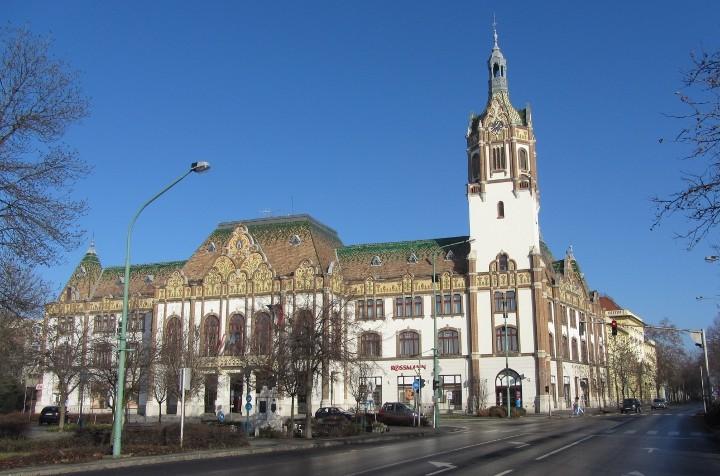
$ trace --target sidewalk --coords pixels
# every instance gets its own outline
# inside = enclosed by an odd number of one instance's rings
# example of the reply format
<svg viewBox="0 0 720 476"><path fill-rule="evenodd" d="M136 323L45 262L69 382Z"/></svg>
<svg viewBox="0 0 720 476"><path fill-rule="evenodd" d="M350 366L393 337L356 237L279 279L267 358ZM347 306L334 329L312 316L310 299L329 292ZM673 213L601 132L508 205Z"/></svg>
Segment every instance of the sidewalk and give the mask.
<svg viewBox="0 0 720 476"><path fill-rule="evenodd" d="M232 449L191 451L165 455L136 457L128 456L115 459L109 456L97 461L76 464L41 466L13 469L0 472L0 476L18 475L35 476L62 474L164 463L236 456L332 447L355 444L367 444L393 441L412 438L437 436L459 430L454 427L445 427L435 430L431 427L417 428L392 426L390 431L385 433L369 433L350 437L338 438L327 438L307 440L301 438L287 439L276 439L250 438L248 446Z"/></svg>

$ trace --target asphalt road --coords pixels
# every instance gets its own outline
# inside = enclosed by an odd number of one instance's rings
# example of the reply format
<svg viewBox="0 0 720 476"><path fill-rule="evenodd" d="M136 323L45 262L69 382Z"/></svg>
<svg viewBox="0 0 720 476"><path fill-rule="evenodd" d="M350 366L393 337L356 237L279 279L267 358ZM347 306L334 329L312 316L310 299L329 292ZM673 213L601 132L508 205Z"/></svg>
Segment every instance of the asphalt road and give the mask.
<svg viewBox="0 0 720 476"><path fill-rule="evenodd" d="M274 476L323 475L333 476L388 475L488 475L492 476L519 475L626 475L631 476L720 474L720 445L703 426L701 418L694 415L701 407L688 405L639 415L588 416L562 419L527 418L523 422L498 420L479 420L453 421L453 425L465 427L461 431L437 437L407 440L381 445L359 445L316 450L233 457L106 470L99 474L117 474L228 475L233 474Z"/></svg>

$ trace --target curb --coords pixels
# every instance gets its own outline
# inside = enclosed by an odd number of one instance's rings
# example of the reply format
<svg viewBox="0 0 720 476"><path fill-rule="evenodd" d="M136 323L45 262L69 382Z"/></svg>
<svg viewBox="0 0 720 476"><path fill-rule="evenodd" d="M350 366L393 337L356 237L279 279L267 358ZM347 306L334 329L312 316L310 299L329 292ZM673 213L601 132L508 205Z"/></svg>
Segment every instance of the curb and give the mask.
<svg viewBox="0 0 720 476"><path fill-rule="evenodd" d="M436 431L432 429L424 431L403 433L390 435L358 437L330 440L323 440L291 445L286 444L268 447L255 447L251 446L228 450L209 450L154 456L125 457L117 460L107 457L101 460L84 463L47 465L38 467L16 468L8 470L0 471L0 476L20 475L25 476L41 476L85 472L175 462L200 460L218 458L312 449L316 449L359 444L368 444L406 439L439 436L447 432L459 431L454 428L447 428L446 431Z"/></svg>

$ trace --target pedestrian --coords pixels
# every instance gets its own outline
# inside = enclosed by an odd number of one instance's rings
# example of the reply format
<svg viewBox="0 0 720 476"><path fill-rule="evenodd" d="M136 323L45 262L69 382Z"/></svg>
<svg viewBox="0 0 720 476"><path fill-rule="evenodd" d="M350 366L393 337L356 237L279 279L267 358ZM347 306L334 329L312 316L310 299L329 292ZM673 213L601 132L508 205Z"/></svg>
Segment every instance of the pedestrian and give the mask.
<svg viewBox="0 0 720 476"><path fill-rule="evenodd" d="M579 399L577 396L573 404L573 414L574 416L578 416L579 414Z"/></svg>

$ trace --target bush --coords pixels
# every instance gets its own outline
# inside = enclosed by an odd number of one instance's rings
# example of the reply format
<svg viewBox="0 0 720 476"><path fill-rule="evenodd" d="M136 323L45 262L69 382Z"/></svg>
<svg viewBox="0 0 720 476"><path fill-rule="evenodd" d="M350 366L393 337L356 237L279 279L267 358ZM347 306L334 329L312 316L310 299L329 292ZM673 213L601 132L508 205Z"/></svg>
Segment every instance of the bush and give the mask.
<svg viewBox="0 0 720 476"><path fill-rule="evenodd" d="M184 448L193 449L210 449L235 447L248 445L245 435L234 426L228 425L211 425L199 423L193 424L186 424L184 430ZM179 444L180 427L179 422L162 427L163 445L175 445Z"/></svg>
<svg viewBox="0 0 720 476"><path fill-rule="evenodd" d="M477 412L477 416L480 417L488 417L489 415L489 409L485 408L481 409L480 408Z"/></svg>
<svg viewBox="0 0 720 476"><path fill-rule="evenodd" d="M503 406L493 406L488 409L488 416L491 417L503 418L507 417L507 409Z"/></svg>
<svg viewBox="0 0 720 476"><path fill-rule="evenodd" d="M3 415L0 415L0 438L24 438L29 430L30 424L27 416L17 412Z"/></svg>
<svg viewBox="0 0 720 476"><path fill-rule="evenodd" d="M282 431L276 430L269 426L259 428L259 437L264 438L281 438L285 436L285 435Z"/></svg>
<svg viewBox="0 0 720 476"><path fill-rule="evenodd" d="M76 428L74 435L74 439L79 446L109 447L111 445L112 433L112 425L97 425L95 426L89 426L82 428Z"/></svg>

